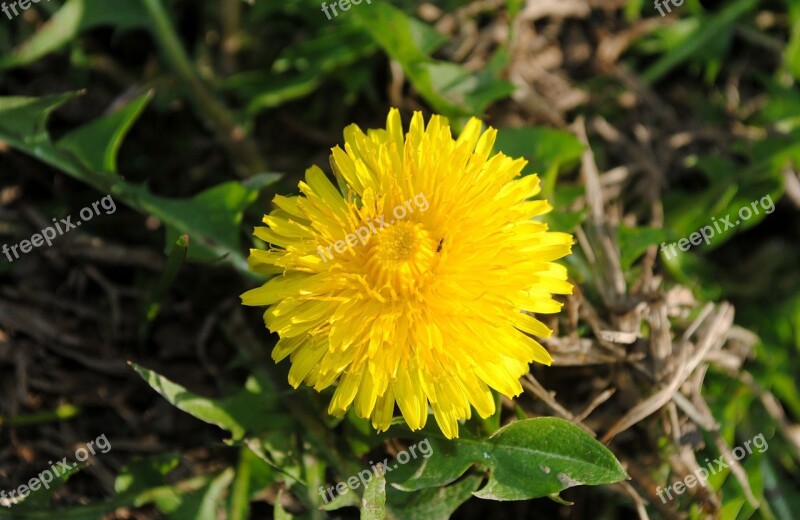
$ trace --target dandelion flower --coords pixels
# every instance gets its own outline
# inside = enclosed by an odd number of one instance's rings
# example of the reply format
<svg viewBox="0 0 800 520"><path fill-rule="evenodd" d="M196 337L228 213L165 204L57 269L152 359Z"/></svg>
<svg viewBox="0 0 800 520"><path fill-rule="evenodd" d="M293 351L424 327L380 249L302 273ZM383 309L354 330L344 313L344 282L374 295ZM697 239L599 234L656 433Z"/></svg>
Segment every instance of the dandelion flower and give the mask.
<svg viewBox="0 0 800 520"><path fill-rule="evenodd" d="M280 336L271 356L277 362L290 357L289 381L295 388L304 382L318 391L336 385L328 413L342 415L352 406L380 432L389 428L396 405L412 431L425 427L430 409L446 438L458 437L458 420L470 418L473 407L482 418L496 412L492 389L511 398L523 392L518 379L527 372L532 361L550 365L551 355L531 336L548 337L552 331L531 314L559 312L561 306L551 295L572 293L565 268L553 261L571 253L572 236L547 230L547 225L531 219L552 209L546 200L531 200L540 190L537 175L520 176L526 161L492 153L497 130L490 128L482 133L480 120L472 118L455 140L445 117L433 116L425 127L421 113L415 113L405 136L398 110L392 109L385 128L363 132L354 124L344 130L344 148L332 148L331 164L339 185L339 190L317 166L308 169L298 197L275 196L276 209L266 216L254 235L273 246L267 251L252 249L248 264L256 272L281 274L242 295L244 305L269 306L264 315L266 327Z"/></svg>

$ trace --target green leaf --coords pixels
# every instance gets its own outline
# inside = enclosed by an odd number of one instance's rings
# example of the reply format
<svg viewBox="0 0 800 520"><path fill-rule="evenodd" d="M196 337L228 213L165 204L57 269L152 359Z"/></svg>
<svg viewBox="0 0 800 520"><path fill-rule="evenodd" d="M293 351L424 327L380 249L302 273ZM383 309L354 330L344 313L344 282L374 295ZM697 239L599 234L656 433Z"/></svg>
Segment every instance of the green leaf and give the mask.
<svg viewBox="0 0 800 520"><path fill-rule="evenodd" d="M392 487L387 488L387 508L396 520L415 520L419 519L432 520L448 520L459 506L472 497L472 493L481 485L482 477L475 475L469 475L451 485L437 488L426 489L412 493L400 491Z"/></svg>
<svg viewBox="0 0 800 520"><path fill-rule="evenodd" d="M716 156L706 156L698 158L695 166L708 180L708 187L700 193L689 193L677 190L664 195L665 228L672 230L677 236L686 237L706 226L714 232L708 244L702 244L703 250L708 251L718 248L740 231L756 225L775 210L774 205L783 193L783 170L788 165L800 163L800 148L797 144L798 134L782 138L769 138L751 145L734 143L751 157L751 164L745 167L727 158ZM727 218L732 226L721 223ZM709 281L717 277L697 279Z"/></svg>
<svg viewBox="0 0 800 520"><path fill-rule="evenodd" d="M27 426L51 422L65 421L77 416L81 413L81 409L73 404L65 403L60 405L51 411L44 411L27 414L24 414L6 417L0 415L0 426Z"/></svg>
<svg viewBox="0 0 800 520"><path fill-rule="evenodd" d="M167 249L183 234L188 234L192 240L192 245L186 257L192 260L210 262L217 261L240 249L240 232L244 210L258 198L258 190L250 188L238 181L230 181L213 187L185 200L170 200L144 193L141 201L152 214L164 216L167 223ZM273 182L280 177L273 174L268 182Z"/></svg>
<svg viewBox="0 0 800 520"><path fill-rule="evenodd" d="M513 85L506 81L498 78L496 70L489 70L480 74L471 73L459 65L452 63L433 60L420 46L431 47L428 37L419 39L419 25L402 11L386 3L374 3L369 10L354 10L348 19L367 32L389 57L400 63L406 75L415 88L437 112L450 117L480 115L491 102L507 96L513 91Z"/></svg>
<svg viewBox="0 0 800 520"><path fill-rule="evenodd" d="M318 74L330 72L342 66L353 63L365 55L365 49L373 52L377 49L370 37L362 31L352 27L343 26L333 28L314 37L286 47L276 59L272 66L272 71L277 74L292 70L301 71L312 71Z"/></svg>
<svg viewBox="0 0 800 520"><path fill-rule="evenodd" d="M166 267L153 293L145 307L145 315L141 322L142 332L141 337L146 336L150 326L160 311L163 299L176 278L185 259L189 245L189 239L188 235L182 235L175 243L172 250L169 255Z"/></svg>
<svg viewBox="0 0 800 520"><path fill-rule="evenodd" d="M644 2L644 0L629 0L625 5L624 12L626 22L627 21L632 22L640 18L640 16Z"/></svg>
<svg viewBox="0 0 800 520"><path fill-rule="evenodd" d="M216 520L220 518L221 506L223 502L223 496L230 485L234 477L234 469L228 467L212 480L206 487L199 491L191 494L182 494L180 506L173 511L169 511L169 518L176 520Z"/></svg>
<svg viewBox="0 0 800 520"><path fill-rule="evenodd" d="M278 416L273 423L273 428L258 435L244 439L244 443L260 460L275 470L275 478L287 484L290 488L298 482L308 490L312 487L304 481L303 468L296 449L296 439L290 430L294 426L288 422L286 418Z"/></svg>
<svg viewBox="0 0 800 520"><path fill-rule="evenodd" d="M369 420L360 417L356 414L355 410L352 406L347 412L343 424L343 433L351 451L358 457L362 457L382 443L382 439L376 436Z"/></svg>
<svg viewBox="0 0 800 520"><path fill-rule="evenodd" d="M46 506L49 502L50 494L78 469L74 469L70 472L60 476L50 485L49 491L43 488L31 494L25 502L14 506L15 517L27 520L48 520L55 518L66 520L96 520L103 517L107 513L123 507L139 507L149 504L155 504L162 512L169 513L176 511L192 492L204 488L210 480L209 476L202 475L178 482L173 485L159 485L140 491L142 486L135 486L128 482L130 490L119 494L111 500L82 506L63 508L51 508ZM196 516L186 515L182 517L193 520ZM169 518L179 518L174 515ZM140 472L135 475L141 477Z"/></svg>
<svg viewBox="0 0 800 520"><path fill-rule="evenodd" d="M241 440L247 432L258 432L280 424L283 414L275 413L278 406L278 400L272 392L268 392L263 380L253 375L247 381L244 388L234 395L221 399L210 399L191 393L183 387L156 373L138 365L131 363L132 368L155 390L171 404L181 410L203 421L220 427L230 432L235 440Z"/></svg>
<svg viewBox="0 0 800 520"><path fill-rule="evenodd" d="M54 494L56 494L69 480L74 475L82 470L85 464L81 464L74 466L69 470L59 474L45 487L43 486L34 491L30 491L29 495L22 501L18 504L13 505L14 511L25 515L20 517L27 518L32 515L32 513L47 507L50 503Z"/></svg>
<svg viewBox="0 0 800 520"><path fill-rule="evenodd" d="M152 487L133 496L127 493L117 497L116 501L140 507L149 504L153 504L162 512L166 514L171 518L194 518L191 514L198 509L202 500L202 491L207 489L210 483L217 475L201 475L170 485L163 485ZM176 513L183 510L181 514Z"/></svg>
<svg viewBox="0 0 800 520"><path fill-rule="evenodd" d="M492 434L500 428L502 416L501 402L502 396L498 391L492 391L493 397L495 404L495 413L485 418L480 419L481 428L484 433L488 435Z"/></svg>
<svg viewBox="0 0 800 520"><path fill-rule="evenodd" d="M324 80L324 76L312 70L292 75L281 75L277 76L267 75L263 81L264 88L256 95L248 96L247 112L252 115L262 110L279 106L290 101L307 96L321 86Z"/></svg>
<svg viewBox="0 0 800 520"><path fill-rule="evenodd" d="M410 16L408 20L411 32L411 36L416 46L424 53L429 55L433 53L448 41L448 38L438 32L428 24Z"/></svg>
<svg viewBox="0 0 800 520"><path fill-rule="evenodd" d="M235 75L220 82L220 88L234 93L245 101L249 113L255 113L264 109L279 106L289 101L303 97L317 90L334 71L348 67L358 63L376 51L378 46L360 29L344 26L337 26L335 30L288 47L276 58L271 71L250 71Z"/></svg>
<svg viewBox="0 0 800 520"><path fill-rule="evenodd" d="M80 93L76 92L66 93L36 98L11 96L7 97L0 97L0 139L5 134L32 146L49 140L46 128L47 120L51 112Z"/></svg>
<svg viewBox="0 0 800 520"><path fill-rule="evenodd" d="M188 255L189 260L204 261L224 261L248 276L253 276L241 251L240 230L244 209L256 200L259 190L280 178L278 174L266 173L244 182L233 181L217 185L189 199L173 199L152 194L146 187L130 183L106 171L99 171L84 163L105 164L119 145L113 138L99 143L104 149L101 159L90 147L91 141L88 137L97 137L98 128L104 128L121 139L144 100L140 98L134 101L135 107L118 115L113 115L91 130L78 129L72 132L61 148L51 142L46 129L47 115L77 93L70 93L39 98L0 97L0 139L8 142L11 146L56 168L104 193L109 193L131 207L161 220L167 227L167 249L184 233L191 237L193 246ZM116 121L121 127L111 127L109 121ZM89 123L90 128L96 123Z"/></svg>
<svg viewBox="0 0 800 520"><path fill-rule="evenodd" d="M99 118L68 133L57 143L56 147L73 153L87 168L96 172L117 174L117 153L127 133L152 98L152 90L144 95L140 96L112 114Z"/></svg>
<svg viewBox="0 0 800 520"><path fill-rule="evenodd" d="M570 422L556 418L538 418L518 421L502 428L488 439L466 437L448 441L434 431L426 432L433 448L432 456L399 467L391 475L394 487L409 491L442 486L454 481L476 462L491 469L488 485L473 494L481 498L497 500L523 500L551 495L573 486L608 484L625 479L627 475L614 456L604 445Z"/></svg>
<svg viewBox="0 0 800 520"><path fill-rule="evenodd" d="M527 127L525 128L505 128L498 131L495 148L511 157L524 157L529 163L523 172L527 173L543 173L552 168L562 169L573 166L579 162L584 147L573 134L556 129Z"/></svg>
<svg viewBox="0 0 800 520"><path fill-rule="evenodd" d="M570 233L578 226L583 223L588 212L585 208L578 211L555 210L541 217L542 221L548 224L549 228L554 231Z"/></svg>
<svg viewBox="0 0 800 520"><path fill-rule="evenodd" d="M792 85L783 85L778 81L770 79L766 83L767 94L765 106L759 113L758 122L765 126L772 125L780 131L788 133L800 127L800 92ZM800 49L800 31L798 31L798 46ZM800 69L797 76L800 77Z"/></svg>
<svg viewBox="0 0 800 520"><path fill-rule="evenodd" d="M632 228L621 226L618 230L618 239L620 247L620 260L623 271L627 271L638 257L639 258L651 245L658 245L665 241L674 240L675 235L668 230L661 228L655 228L644 226Z"/></svg>
<svg viewBox="0 0 800 520"><path fill-rule="evenodd" d="M229 511L228 518L231 520L248 520L250 511L250 471L252 463L259 460L255 454L245 446L240 447L239 459L231 492Z"/></svg>
<svg viewBox="0 0 800 520"><path fill-rule="evenodd" d="M525 0L506 0L506 7L508 11L509 21L513 21L521 11L525 5Z"/></svg>
<svg viewBox="0 0 800 520"><path fill-rule="evenodd" d="M372 480L367 483L361 503L361 509L360 520L384 520L386 516L386 480L383 474L380 473L373 476Z"/></svg>
<svg viewBox="0 0 800 520"><path fill-rule="evenodd" d="M783 57L786 68L791 72L795 79L800 78L800 7L795 3L790 3L788 7L789 14L790 37L789 41L785 48Z"/></svg>
<svg viewBox="0 0 800 520"><path fill-rule="evenodd" d="M359 497L355 492L348 488L347 488L345 492L340 494L335 494L333 500L330 500L319 508L325 511L333 511L347 507L360 507L360 501Z"/></svg>
<svg viewBox="0 0 800 520"><path fill-rule="evenodd" d="M669 51L643 73L643 78L646 82L651 84L656 82L682 63L718 40L727 32L731 30L737 19L752 9L758 4L758 0L737 0L724 8L717 14L699 24L694 31L690 34L678 45L673 49Z"/></svg>
<svg viewBox="0 0 800 520"><path fill-rule="evenodd" d="M258 190L250 189L243 182L231 181L213 187L200 193L189 199L172 199L154 195L142 186L116 184L117 195L131 205L162 220L167 226L166 243L166 250L183 234L189 235L192 241L192 247L188 250L187 258L194 261L214 262L223 260L243 272L248 273L246 259L242 256L239 234L244 210L257 199Z"/></svg>
<svg viewBox="0 0 800 520"><path fill-rule="evenodd" d="M111 25L123 29L147 26L147 18L138 1L126 0L69 0L32 38L8 56L0 58L0 70L7 68L29 64L75 40L76 36L84 30L101 25Z"/></svg>
<svg viewBox="0 0 800 520"><path fill-rule="evenodd" d="M460 107L469 115L475 114L480 115L492 102L509 96L514 90L514 86L509 82L495 78L491 71L476 73L471 72L456 64L448 62L435 62L425 64L421 67L429 76L431 85L435 92Z"/></svg>
<svg viewBox="0 0 800 520"><path fill-rule="evenodd" d="M135 461L128 465L124 466L115 480L114 488L118 494L127 493L139 493L151 488L164 485L168 474L180 464L182 456L176 453L166 453L148 457L144 459Z"/></svg>

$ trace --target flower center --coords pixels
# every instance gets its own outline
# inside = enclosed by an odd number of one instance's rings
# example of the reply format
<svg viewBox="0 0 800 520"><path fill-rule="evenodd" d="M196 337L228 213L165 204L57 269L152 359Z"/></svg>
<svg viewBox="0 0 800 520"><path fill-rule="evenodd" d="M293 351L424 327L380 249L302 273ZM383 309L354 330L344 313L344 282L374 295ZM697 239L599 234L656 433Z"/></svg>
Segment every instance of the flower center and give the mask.
<svg viewBox="0 0 800 520"><path fill-rule="evenodd" d="M432 268L436 254L432 238L422 225L411 222L400 222L392 226L381 230L369 242L367 255L366 270L368 277L378 291L387 288L394 299L408 297L418 291Z"/></svg>

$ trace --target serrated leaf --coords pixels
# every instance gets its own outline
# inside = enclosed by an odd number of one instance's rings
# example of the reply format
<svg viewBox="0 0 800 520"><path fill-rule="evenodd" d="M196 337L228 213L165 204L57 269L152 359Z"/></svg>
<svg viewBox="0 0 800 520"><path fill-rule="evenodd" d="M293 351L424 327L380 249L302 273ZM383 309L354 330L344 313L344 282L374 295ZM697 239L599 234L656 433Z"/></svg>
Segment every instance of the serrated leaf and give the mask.
<svg viewBox="0 0 800 520"><path fill-rule="evenodd" d="M63 149L52 144L46 129L47 115L78 93L67 94L37 98L13 97L0 97L0 138L15 148L36 158L105 193L144 213L156 217L166 225L168 233L166 243L169 248L182 233L190 236L193 244L187 258L197 261L224 261L249 276L253 276L241 251L240 230L244 209L256 200L259 190L281 177L277 174L266 173L248 182L233 181L217 185L188 199L173 199L152 194L146 187L130 183L114 175L89 167L85 162L98 163L95 155L89 151L83 137L73 138ZM115 121L125 128L131 123L130 118L122 117ZM124 130L109 127L109 131L124 136ZM81 126L72 135L82 135ZM110 154L103 153L103 163ZM113 148L119 143L108 143ZM84 152L76 155L76 149Z"/></svg>
<svg viewBox="0 0 800 520"><path fill-rule="evenodd" d="M247 187L239 181L230 181L212 187L188 199L171 199L153 194L143 187L129 184L116 195L137 208L160 219L166 224L165 251L183 234L189 235L192 245L187 254L187 258L194 261L213 262L223 261L232 265L243 272L248 272L246 261L240 251L241 247L239 233L244 210L257 199L258 191Z"/></svg>
<svg viewBox="0 0 800 520"><path fill-rule="evenodd" d="M391 475L392 485L404 490L416 490L442 486L454 481L475 463L488 467L491 473L487 485L473 494L481 498L497 500L522 500L547 496L577 485L594 485L612 483L625 479L627 475L614 456L604 445L570 422L556 418L538 418L518 421L502 428L488 439L464 437L448 441L434 431L427 432L433 451L431 456L399 467Z"/></svg>
<svg viewBox="0 0 800 520"><path fill-rule="evenodd" d="M237 180L220 184L202 192L187 200L175 201L165 204L154 197L150 197L149 201L160 205L157 213L169 215L172 223L168 224L165 248L169 248L188 229L202 229L202 234L207 236L207 239L193 240L192 245L189 249L187 258L198 261L217 261L229 251L236 251L240 246L239 234L244 210L257 199L258 191L247 188Z"/></svg>
<svg viewBox="0 0 800 520"><path fill-rule="evenodd" d="M70 151L89 169L94 171L117 174L117 153L127 133L152 98L152 91L135 99L120 109L108 115L101 117L70 132L60 139L56 145L57 148Z"/></svg>
<svg viewBox="0 0 800 520"><path fill-rule="evenodd" d="M66 102L79 94L77 91L41 97L22 97L16 96L0 97L0 138L5 134L16 138L26 144L33 146L40 142L45 142L49 140L46 128L46 123L50 113Z"/></svg>

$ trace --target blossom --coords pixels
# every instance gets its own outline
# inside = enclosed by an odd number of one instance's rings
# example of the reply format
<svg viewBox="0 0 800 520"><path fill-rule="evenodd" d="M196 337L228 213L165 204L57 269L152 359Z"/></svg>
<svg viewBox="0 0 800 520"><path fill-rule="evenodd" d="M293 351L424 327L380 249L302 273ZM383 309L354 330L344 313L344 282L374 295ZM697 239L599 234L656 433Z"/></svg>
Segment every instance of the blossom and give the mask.
<svg viewBox="0 0 800 520"><path fill-rule="evenodd" d="M528 372L530 361L551 364L551 355L531 336L548 337L552 331L532 313L557 313L561 307L552 295L572 293L565 267L553 262L571 252L572 236L548 230L547 224L532 219L552 209L546 200L531 200L540 191L538 175L520 175L527 161L492 152L497 131L491 128L481 133L481 122L473 117L455 140L445 117L433 116L425 127L422 115L415 112L405 135L398 110L392 109L385 128L362 132L355 124L344 129L344 148L332 148L331 163L339 188L316 166L307 170L298 196L275 196L276 209L266 216L254 235L273 246L267 251L252 248L248 264L256 272L281 274L242 295L244 305L269 306L264 315L266 326L280 336L271 356L277 362L290 357L289 381L295 388L304 382L318 391L336 385L328 412L340 416L353 406L358 416L369 419L378 431L389 429L396 405L412 431L425 427L430 409L446 438L458 437L458 421L469 418L473 407L482 418L495 413L493 390L510 397L523 392L518 378ZM372 223L367 240L350 238Z"/></svg>

